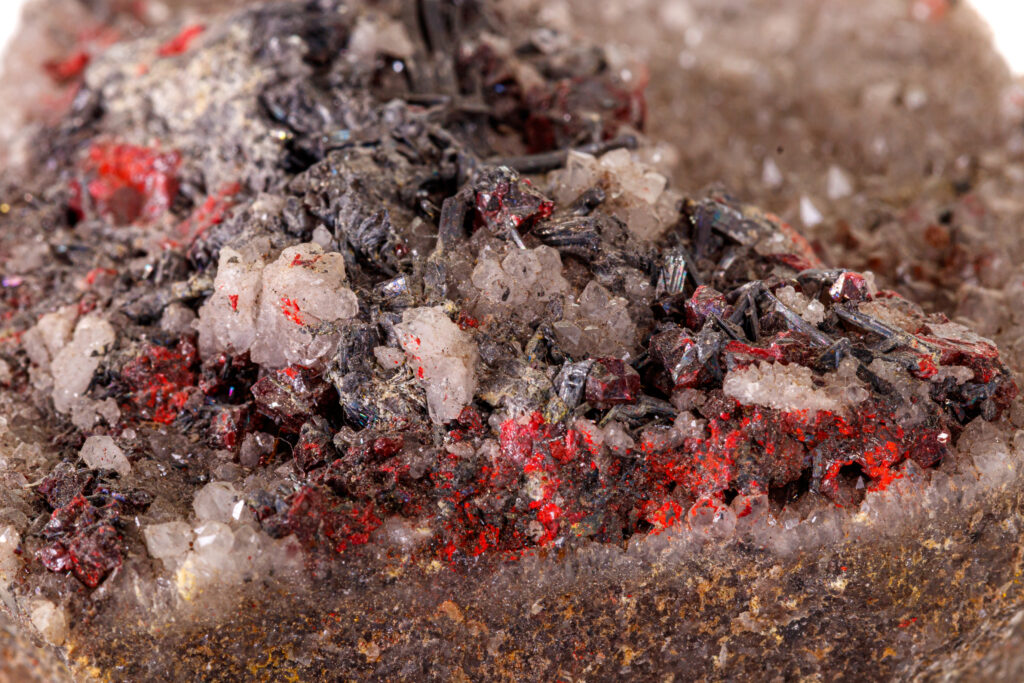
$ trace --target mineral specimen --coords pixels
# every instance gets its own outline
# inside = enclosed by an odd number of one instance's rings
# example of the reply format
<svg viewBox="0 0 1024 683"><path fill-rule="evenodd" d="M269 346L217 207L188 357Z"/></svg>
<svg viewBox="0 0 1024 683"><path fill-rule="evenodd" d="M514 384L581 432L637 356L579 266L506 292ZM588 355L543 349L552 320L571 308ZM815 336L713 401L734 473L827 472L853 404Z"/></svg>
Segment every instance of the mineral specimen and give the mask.
<svg viewBox="0 0 1024 683"><path fill-rule="evenodd" d="M351 629L367 664L381 660L381 641L409 631L389 614L442 586L495 586L498 595L539 562L565 573L613 558L619 571L645 553L739 552L737 563L808 546L805 519L825 547L891 502L1010 482L1019 444L1008 445L1000 426L1018 406L1015 380L993 340L876 285L874 274L827 266L822 252L780 218L719 191L685 192L673 184L644 135L643 90L610 53L546 30L506 31L491 3L426 0L413 4L319 0L256 6L223 21L189 26L52 69L60 79L80 79L81 93L45 137L5 211L18 226L0 237L17 298L5 297L4 395L46 421L51 454L18 445L2 466L19 491L4 499L0 575L16 608L55 646L86 632L158 639L174 623L210 624L253 599L282 619L286 647L245 664L325 677L333 664L352 672L353 649L332 649L318 634ZM470 623L456 603L446 599L435 614L502 642L496 619ZM380 674L415 679L427 662L418 648L407 671L396 647ZM327 603L367 606L380 599L371 619L326 610ZM841 200L854 190L840 170L828 175L828 195ZM753 631L761 614L753 598L735 628ZM808 228L826 219L806 196L799 212ZM771 186L782 186L781 170L764 165ZM533 618L547 609L539 598L526 606ZM8 431L27 435L17 410Z"/></svg>

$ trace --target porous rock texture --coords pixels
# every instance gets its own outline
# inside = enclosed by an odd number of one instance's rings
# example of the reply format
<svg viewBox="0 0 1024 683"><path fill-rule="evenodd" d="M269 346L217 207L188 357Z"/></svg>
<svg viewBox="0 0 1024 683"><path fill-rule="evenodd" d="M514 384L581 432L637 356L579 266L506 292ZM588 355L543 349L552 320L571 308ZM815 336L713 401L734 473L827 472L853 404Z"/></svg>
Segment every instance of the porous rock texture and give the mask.
<svg viewBox="0 0 1024 683"><path fill-rule="evenodd" d="M1014 91L961 12L940 3L785 3L768 11L758 3L642 2L590 11L591 4L365 3L326 0L256 6L223 20L182 20L134 41L78 45L48 69L69 95L32 146L13 148L4 189L4 481L0 566L8 616L81 679L674 679L760 676L877 679L1020 673L1020 421L1013 231L999 229L1013 212ZM674 66L708 88L673 116L666 56L652 52L654 128L676 144L655 144L643 136L646 80L636 55L535 26L536 15L551 25L601 31L605 21L682 49ZM828 81L834 63L806 46L852 32L855 40L915 45L945 67L926 85L897 49L863 61L894 59L905 82L874 84L872 70ZM814 110L846 87L867 89L851 108L878 107L862 129L807 126L832 119ZM157 21L153 8L98 3L87 9L120 37ZM721 131L714 116L672 131L696 111L737 112L722 97L765 112ZM718 180L803 224L811 243L779 218L703 183ZM801 73L813 66L823 94L793 102ZM826 143L862 154L818 170ZM772 156L793 138L807 146L794 163ZM938 112L925 127L891 105L917 112L933 102ZM981 144L1004 156L983 161L957 152ZM962 63L984 67L967 82Z"/></svg>

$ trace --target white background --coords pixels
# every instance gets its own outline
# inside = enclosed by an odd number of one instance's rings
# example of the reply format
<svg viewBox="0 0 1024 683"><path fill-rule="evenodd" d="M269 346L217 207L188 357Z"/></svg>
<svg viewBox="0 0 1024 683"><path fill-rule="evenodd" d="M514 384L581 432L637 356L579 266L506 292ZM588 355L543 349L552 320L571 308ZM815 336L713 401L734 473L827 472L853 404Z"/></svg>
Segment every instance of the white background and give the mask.
<svg viewBox="0 0 1024 683"><path fill-rule="evenodd" d="M6 50L7 45L7 41L17 25L17 16L22 10L22 6L25 0L0 0L0 50Z"/></svg>
<svg viewBox="0 0 1024 683"><path fill-rule="evenodd" d="M1001 51L1015 73L1020 74L1024 73L1024 41L1021 37L1021 33L1024 28L1024 3L1019 0L970 0L978 12L986 19L993 31L997 48Z"/></svg>
<svg viewBox="0 0 1024 683"><path fill-rule="evenodd" d="M1002 52L1015 72L1019 74L1024 73L1024 38L1020 37L1024 29L1024 0L969 0L986 19L993 29L997 46ZM20 9L26 0L0 0L0 52L6 47L7 41L16 28Z"/></svg>
<svg viewBox="0 0 1024 683"><path fill-rule="evenodd" d="M10 36L15 30L24 0L0 0L0 54L5 51L6 45Z"/></svg>

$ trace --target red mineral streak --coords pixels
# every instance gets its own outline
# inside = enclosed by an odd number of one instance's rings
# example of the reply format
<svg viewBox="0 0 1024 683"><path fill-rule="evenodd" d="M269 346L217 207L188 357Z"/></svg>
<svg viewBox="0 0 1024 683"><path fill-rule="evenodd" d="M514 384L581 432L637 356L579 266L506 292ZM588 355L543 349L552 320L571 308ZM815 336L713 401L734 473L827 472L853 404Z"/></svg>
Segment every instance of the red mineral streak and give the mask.
<svg viewBox="0 0 1024 683"><path fill-rule="evenodd" d="M241 190L241 185L236 182L225 184L216 192L205 199L202 204L195 209L189 217L178 226L178 230L183 240L190 244L202 238L213 226L221 224L227 217L230 210L236 203L236 197Z"/></svg>
<svg viewBox="0 0 1024 683"><path fill-rule="evenodd" d="M579 455L593 437L585 431L545 422L539 414L521 420L508 420L500 426L499 460L481 469L478 478L467 484L453 486L454 472L441 457L442 467L431 475L437 492L458 513L444 524L443 538L437 546L443 558L453 561L460 556L475 557L485 550L496 550L510 557L530 548L550 545L562 534L581 529L579 522L596 512L583 504L586 472L597 471L601 488L618 492L620 510L634 508L647 531L658 532L682 522L685 507L697 500L717 513L728 490L740 490L739 518L752 513L748 496L765 493L759 479L737 480L736 457L763 453L766 480L773 485L788 482L801 471L811 452L835 454L822 473L819 485L824 494L838 495L840 470L847 465L858 464L870 490L882 490L902 476L897 466L914 455L919 432L907 433L891 417L865 409L846 419L833 413L784 412L740 405L709 421L705 438L688 438L680 448L661 450L645 445L628 453L604 470ZM494 494L522 475L536 478L539 498L528 503L540 532L533 537L521 522L496 525L473 513L474 500ZM454 429L453 443L464 439L461 426ZM638 463L637 469L624 468L625 463ZM646 530L643 526L633 526L632 533Z"/></svg>
<svg viewBox="0 0 1024 683"><path fill-rule="evenodd" d="M202 25L191 25L183 29L178 35L161 45L158 49L158 55L161 57L169 57L183 54L188 50L193 42L206 28Z"/></svg>
<svg viewBox="0 0 1024 683"><path fill-rule="evenodd" d="M302 326L305 324L303 319L300 314L300 309L298 303L293 299L285 297L281 297L281 310L283 315L297 325Z"/></svg>
<svg viewBox="0 0 1024 683"><path fill-rule="evenodd" d="M457 323L461 330L475 329L480 325L479 321L464 311L461 311L458 317Z"/></svg>
<svg viewBox="0 0 1024 683"><path fill-rule="evenodd" d="M289 266L290 267L302 266L303 267L310 267L314 265L322 259L322 254L317 254L309 258L303 258L301 254L296 254Z"/></svg>
<svg viewBox="0 0 1024 683"><path fill-rule="evenodd" d="M380 526L381 520L376 516L373 504L355 505L342 503L337 498L312 487L305 487L295 496L287 513L287 519L291 529L299 541L308 547L312 547L327 544L337 552L343 552L350 547L367 543L373 530Z"/></svg>
<svg viewBox="0 0 1024 683"><path fill-rule="evenodd" d="M94 286L99 278L100 280L104 276L112 277L118 274L116 270L108 268L94 268L88 272L85 279L85 283L90 286Z"/></svg>
<svg viewBox="0 0 1024 683"><path fill-rule="evenodd" d="M60 60L52 60L45 63L44 67L49 76L58 83L62 83L76 79L81 76L91 59L89 53L83 50L79 50Z"/></svg>

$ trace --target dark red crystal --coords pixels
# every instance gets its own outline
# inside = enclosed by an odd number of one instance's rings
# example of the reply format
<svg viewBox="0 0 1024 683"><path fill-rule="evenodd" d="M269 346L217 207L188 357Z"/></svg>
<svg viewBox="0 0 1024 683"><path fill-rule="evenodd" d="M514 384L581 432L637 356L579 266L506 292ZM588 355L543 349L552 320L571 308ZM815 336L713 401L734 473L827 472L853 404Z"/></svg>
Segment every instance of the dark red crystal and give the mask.
<svg viewBox="0 0 1024 683"><path fill-rule="evenodd" d="M685 304L685 317L686 327L694 331L699 331L711 316L727 317L730 309L723 294L711 287L706 285L698 286L692 296Z"/></svg>
<svg viewBox="0 0 1024 683"><path fill-rule="evenodd" d="M251 418L248 405L224 406L210 423L210 437L214 444L221 448L232 450L241 445L241 443Z"/></svg>
<svg viewBox="0 0 1024 683"><path fill-rule="evenodd" d="M255 399L257 410L267 416L281 421L283 427L292 431L298 431L307 417L314 414L327 395L329 386L318 373L302 366L291 366L281 369L268 372L252 386L251 391Z"/></svg>
<svg viewBox="0 0 1024 683"><path fill-rule="evenodd" d="M334 457L335 453L328 427L322 420L309 420L303 424L300 430L299 437L293 452L295 464L300 471L307 472L324 464Z"/></svg>
<svg viewBox="0 0 1024 683"><path fill-rule="evenodd" d="M108 524L100 524L74 536L67 545L68 553L70 557L72 572L82 583L91 588L95 588L109 573L120 566L122 562L121 537L114 527Z"/></svg>
<svg viewBox="0 0 1024 683"><path fill-rule="evenodd" d="M524 230L537 220L549 217L555 204L531 186L529 180L520 177L508 169L502 168L493 171L480 180L476 187L476 213L478 222L496 234L504 234L510 230Z"/></svg>
<svg viewBox="0 0 1024 683"><path fill-rule="evenodd" d="M49 521L43 529L43 536L53 540L37 552L36 556L47 569L56 572L72 571L75 577L90 588L96 587L106 575L121 565L123 557L122 538L113 525L119 517L121 503L117 500L118 496L112 496L109 503L99 509L79 494L64 506L53 511Z"/></svg>
<svg viewBox="0 0 1024 683"><path fill-rule="evenodd" d="M129 390L129 410L143 418L166 424L173 422L181 412L193 391L197 378L193 368L197 361L197 350L190 340L184 338L173 348L150 344L143 348L143 352L122 368L121 379Z"/></svg>
<svg viewBox="0 0 1024 683"><path fill-rule="evenodd" d="M828 291L833 301L839 302L843 301L857 303L864 301L870 298L870 290L869 283L863 275L852 271L848 271L841 274L835 281Z"/></svg>
<svg viewBox="0 0 1024 683"><path fill-rule="evenodd" d="M178 191L177 174L181 159L177 152L167 152L149 148L120 144L95 144L90 148L84 168L91 178L87 184L88 194L93 201L98 214L124 224L131 223L138 219L152 220L164 213L170 206Z"/></svg>
<svg viewBox="0 0 1024 683"><path fill-rule="evenodd" d="M596 360L587 377L585 395L587 401L597 405L612 405L633 403L639 398L641 391L641 379L639 373L631 366L622 360L613 358L607 358Z"/></svg>
<svg viewBox="0 0 1024 683"><path fill-rule="evenodd" d="M718 373L717 367L718 361L717 346L721 339L715 335L713 330L701 335L692 335L682 328L673 326L652 336L649 347L651 355L667 372L675 389L699 387L714 379Z"/></svg>

